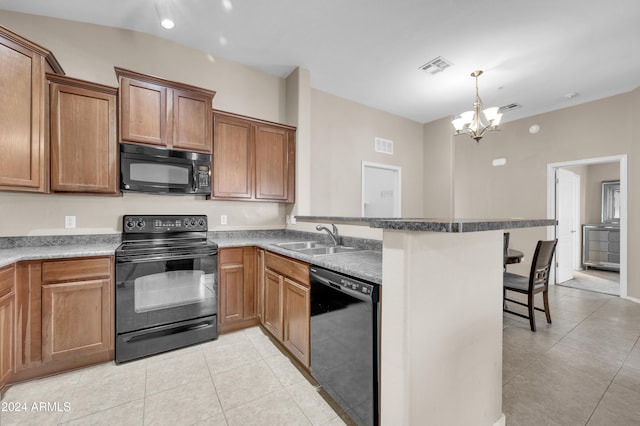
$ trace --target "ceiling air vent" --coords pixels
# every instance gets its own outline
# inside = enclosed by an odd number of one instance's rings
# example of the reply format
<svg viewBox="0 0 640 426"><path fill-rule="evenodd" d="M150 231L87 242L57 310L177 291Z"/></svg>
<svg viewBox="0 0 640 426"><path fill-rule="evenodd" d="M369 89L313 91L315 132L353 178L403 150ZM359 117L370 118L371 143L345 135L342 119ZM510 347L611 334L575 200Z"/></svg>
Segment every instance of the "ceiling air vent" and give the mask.
<svg viewBox="0 0 640 426"><path fill-rule="evenodd" d="M378 152L393 155L393 141L380 138L376 137L375 140L375 151Z"/></svg>
<svg viewBox="0 0 640 426"><path fill-rule="evenodd" d="M440 56L436 58L419 67L421 70L433 75L443 71L453 65L451 62Z"/></svg>
<svg viewBox="0 0 640 426"><path fill-rule="evenodd" d="M522 105L516 103L512 103L512 104L505 105L500 107L499 109L499 113L502 113L511 111L517 109L522 108Z"/></svg>

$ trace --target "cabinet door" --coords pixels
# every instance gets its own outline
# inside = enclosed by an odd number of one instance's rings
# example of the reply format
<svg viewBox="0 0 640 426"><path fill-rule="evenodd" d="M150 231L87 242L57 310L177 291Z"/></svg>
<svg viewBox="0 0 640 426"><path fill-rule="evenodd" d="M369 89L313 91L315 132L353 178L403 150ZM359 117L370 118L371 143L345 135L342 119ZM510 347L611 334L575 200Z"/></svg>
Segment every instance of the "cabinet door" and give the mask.
<svg viewBox="0 0 640 426"><path fill-rule="evenodd" d="M14 356L15 351L14 346L14 311L14 294L10 293L0 298L0 390L7 381L14 370Z"/></svg>
<svg viewBox="0 0 640 426"><path fill-rule="evenodd" d="M11 265L6 267L0 268L0 395L4 386L7 382L15 370L15 321L15 267Z"/></svg>
<svg viewBox="0 0 640 426"><path fill-rule="evenodd" d="M120 141L166 146L167 142L166 130L167 122L167 91L166 87L148 82L144 82L122 77L120 83Z"/></svg>
<svg viewBox="0 0 640 426"><path fill-rule="evenodd" d="M310 293L309 288L287 278L284 278L284 292L283 305L284 311L283 342L292 354L308 368L310 364Z"/></svg>
<svg viewBox="0 0 640 426"><path fill-rule="evenodd" d="M240 320L244 318L244 269L242 248L237 249L221 249L219 253L220 270L219 277L220 308L219 317L220 324L225 324L231 322Z"/></svg>
<svg viewBox="0 0 640 426"><path fill-rule="evenodd" d="M257 297L256 295L257 303L257 317L260 323L264 325L264 305L265 261L265 251L262 249L257 249L256 254L256 285Z"/></svg>
<svg viewBox="0 0 640 426"><path fill-rule="evenodd" d="M212 153L212 122L211 118L212 98L202 95L181 90L171 89L172 96L173 122L172 120L173 132L173 136L172 145L174 148L208 153Z"/></svg>
<svg viewBox="0 0 640 426"><path fill-rule="evenodd" d="M110 305L111 279L97 279L91 280L53 284L42 285L42 355L44 361L67 359L72 359L76 357L110 350L112 337L110 331L113 327Z"/></svg>
<svg viewBox="0 0 640 426"><path fill-rule="evenodd" d="M278 340L282 341L283 337L283 293L284 277L268 269L265 270L264 285L264 327L272 333Z"/></svg>
<svg viewBox="0 0 640 426"><path fill-rule="evenodd" d="M109 93L65 84L51 83L51 191L56 192L72 192L117 194L117 163L116 116L116 88Z"/></svg>
<svg viewBox="0 0 640 426"><path fill-rule="evenodd" d="M0 31L0 63L2 67L0 74L0 91L1 95L0 108L0 185L1 189L12 189L24 191L45 191L46 182L45 177L48 172L46 167L47 149L45 138L45 99L44 60L42 56L3 37Z"/></svg>
<svg viewBox="0 0 640 426"><path fill-rule="evenodd" d="M213 167L212 198L226 198L249 199L253 198L253 140L251 123L245 120L218 115L214 115Z"/></svg>
<svg viewBox="0 0 640 426"><path fill-rule="evenodd" d="M41 341L42 336L41 305L42 261L23 261L16 264L16 279L17 285L15 290L16 318L16 337L15 341L16 347L16 372L39 366L42 360Z"/></svg>
<svg viewBox="0 0 640 426"><path fill-rule="evenodd" d="M279 128L262 125L255 126L255 153L256 187L255 195L256 199L271 200L278 200L287 201L288 197L289 157L288 134L286 129Z"/></svg>

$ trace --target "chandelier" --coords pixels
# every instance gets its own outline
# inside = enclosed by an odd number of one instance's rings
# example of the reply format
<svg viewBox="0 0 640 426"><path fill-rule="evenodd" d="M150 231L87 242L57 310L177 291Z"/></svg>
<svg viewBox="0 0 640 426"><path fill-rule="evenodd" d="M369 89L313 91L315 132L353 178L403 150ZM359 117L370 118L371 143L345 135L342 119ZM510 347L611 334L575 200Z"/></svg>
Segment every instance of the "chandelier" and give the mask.
<svg viewBox="0 0 640 426"><path fill-rule="evenodd" d="M478 143L486 132L496 130L503 115L499 112L499 107L491 107L484 109L481 113L482 103L478 93L478 77L484 72L481 70L476 70L470 74L475 80L476 95L473 110L462 113L459 118L452 121L455 131L455 135L467 134ZM484 120L481 115L484 114Z"/></svg>

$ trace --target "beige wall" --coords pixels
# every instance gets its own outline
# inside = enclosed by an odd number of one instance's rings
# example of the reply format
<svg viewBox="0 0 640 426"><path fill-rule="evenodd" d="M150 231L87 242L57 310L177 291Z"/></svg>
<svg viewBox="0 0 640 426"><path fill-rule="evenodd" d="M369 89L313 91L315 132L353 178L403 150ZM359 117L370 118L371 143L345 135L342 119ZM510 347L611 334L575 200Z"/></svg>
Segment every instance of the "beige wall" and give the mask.
<svg viewBox="0 0 640 426"><path fill-rule="evenodd" d="M640 224L631 218L637 217L640 206L640 194L635 186L640 180L640 150L638 140L637 122L640 117L640 88L632 92L504 124L500 132L489 133L479 144L464 135L455 138L455 177L454 181L455 215L459 217L513 217L534 218L547 217L547 164L553 163L628 154L628 212L629 224L627 256L629 260L628 281L628 296L640 299L640 265L631 261L640 255ZM536 240L546 238L546 231L543 227L521 230L513 230L511 237L511 245L524 251L530 260ZM500 167L492 167L491 160L500 157L507 157L507 165ZM532 124L540 124L541 130L536 134L531 134L527 131ZM525 263L515 268L516 272L527 273L529 265Z"/></svg>
<svg viewBox="0 0 640 426"><path fill-rule="evenodd" d="M362 161L401 167L402 189L402 217L422 216L422 205L423 201L422 186L423 177L422 170L422 124L396 116L317 90L311 90L311 162L310 166L311 190L311 215L361 216L361 183ZM379 137L394 141L394 155L378 153L374 150L374 137Z"/></svg>
<svg viewBox="0 0 640 426"><path fill-rule="evenodd" d="M212 105L216 108L277 122L286 122L285 98L286 93L284 80L221 58L214 58L204 52L192 49L152 36L126 30L22 14L0 11L0 24L51 50L61 64L67 75L117 87L117 81L113 68L117 66L214 90L217 92ZM185 197L126 194L122 197L72 196L0 192L0 236L91 233L121 233L121 218L123 214L184 213L209 215L211 230L283 228L284 224L285 206L277 203L262 203L206 201L203 197ZM76 215L78 228L71 230L64 229L64 215ZM222 213L228 216L228 225L221 227L219 217Z"/></svg>
<svg viewBox="0 0 640 426"><path fill-rule="evenodd" d="M69 76L114 86L118 84L112 67L117 66L217 91L213 104L214 108L297 126L297 203L293 206L271 203L205 201L200 197L179 197L126 194L121 197L100 197L29 194L0 192L1 236L110 232L120 232L122 214L168 213L183 212L209 215L211 230L283 228L286 214L306 214L359 215L361 160L402 166L403 215L422 216L422 128L418 123L311 89L309 70L297 69L286 79L266 74L240 64L152 36L126 30L10 12L0 10L0 24L51 50ZM394 156L373 153L374 136L395 140ZM381 238L381 232L345 227L343 234ZM65 215L77 215L77 228L69 231L63 228ZM228 225L220 226L218 217L223 214L228 215ZM296 229L307 230L310 226L303 224Z"/></svg>
<svg viewBox="0 0 640 426"><path fill-rule="evenodd" d="M451 128L451 119L448 117L428 123L423 126L424 136L424 157L423 162L424 176L423 189L424 193L423 208L424 217L439 218L454 217L454 192L453 188L454 170L454 138Z"/></svg>

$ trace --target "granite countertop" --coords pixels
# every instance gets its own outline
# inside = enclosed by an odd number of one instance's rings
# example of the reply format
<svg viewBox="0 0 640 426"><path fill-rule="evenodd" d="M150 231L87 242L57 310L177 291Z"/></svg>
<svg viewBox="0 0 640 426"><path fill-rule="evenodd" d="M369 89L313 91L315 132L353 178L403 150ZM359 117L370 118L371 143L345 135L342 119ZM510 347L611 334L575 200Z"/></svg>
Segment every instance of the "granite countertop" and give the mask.
<svg viewBox="0 0 640 426"><path fill-rule="evenodd" d="M36 260L77 257L104 256L113 255L119 243L100 243L98 244L74 244L54 246L39 246L21 247L0 249L0 267L24 260Z"/></svg>
<svg viewBox="0 0 640 426"><path fill-rule="evenodd" d="M315 265L378 284L382 284L382 252L378 250L364 250L345 253L314 256L279 247L273 244L285 242L308 241L313 241L319 238L302 238L298 236L284 236L278 237L256 236L224 238L217 238L215 236L208 239L217 243L220 248L248 246L256 246L275 253Z"/></svg>
<svg viewBox="0 0 640 426"><path fill-rule="evenodd" d="M558 222L554 219L520 219L512 218L490 219L469 219L447 218L378 218L356 217L324 216L296 216L296 220L308 222L336 223L358 225L367 225L372 228L377 228L394 230L438 232L458 233L463 232L473 232L545 226L555 226Z"/></svg>
<svg viewBox="0 0 640 426"><path fill-rule="evenodd" d="M361 251L317 256L312 256L272 245L283 242L310 241L322 241L323 235L310 233L273 231L240 231L227 233L209 233L208 239L218 244L219 248L255 246L289 257L375 283L382 284L382 250L363 248ZM87 242L87 238L83 238L79 244L73 244L73 237L62 241L49 241L43 238L43 245L26 246L0 249L0 267L24 260L32 260L113 255L120 242L101 242L93 244ZM351 241L347 241L346 245L350 245Z"/></svg>

